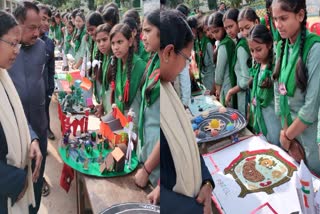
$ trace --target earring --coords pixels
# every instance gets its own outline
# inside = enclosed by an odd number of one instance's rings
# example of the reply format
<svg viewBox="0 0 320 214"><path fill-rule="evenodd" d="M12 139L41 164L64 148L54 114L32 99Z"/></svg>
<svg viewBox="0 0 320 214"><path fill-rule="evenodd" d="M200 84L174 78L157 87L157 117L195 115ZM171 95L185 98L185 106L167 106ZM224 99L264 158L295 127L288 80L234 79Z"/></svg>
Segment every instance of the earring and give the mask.
<svg viewBox="0 0 320 214"><path fill-rule="evenodd" d="M165 59L165 62L168 63L168 59Z"/></svg>

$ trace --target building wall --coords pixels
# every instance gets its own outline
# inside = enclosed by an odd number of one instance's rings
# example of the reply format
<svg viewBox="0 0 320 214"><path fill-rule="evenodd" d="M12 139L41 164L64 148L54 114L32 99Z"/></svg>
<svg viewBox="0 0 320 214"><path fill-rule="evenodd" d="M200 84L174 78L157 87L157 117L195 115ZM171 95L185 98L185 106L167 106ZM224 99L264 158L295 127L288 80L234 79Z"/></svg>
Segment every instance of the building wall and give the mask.
<svg viewBox="0 0 320 214"><path fill-rule="evenodd" d="M10 11L8 12L12 12L17 6L18 2L17 0L0 0L0 9L3 10L9 9Z"/></svg>

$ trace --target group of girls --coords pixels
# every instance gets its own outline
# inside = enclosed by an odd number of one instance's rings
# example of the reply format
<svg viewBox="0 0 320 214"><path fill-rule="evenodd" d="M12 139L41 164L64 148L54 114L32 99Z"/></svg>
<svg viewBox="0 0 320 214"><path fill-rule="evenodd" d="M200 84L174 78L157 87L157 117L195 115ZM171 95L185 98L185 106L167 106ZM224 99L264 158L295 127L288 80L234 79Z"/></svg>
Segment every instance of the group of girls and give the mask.
<svg viewBox="0 0 320 214"><path fill-rule="evenodd" d="M141 187L146 187L148 180L156 188L160 173L159 169L160 155L160 144L156 145L159 141L160 135L159 127L160 127L159 115L160 109L160 84L159 80L160 70L160 63L158 53L160 46L160 10L155 10L151 11L145 15L143 24L140 23L140 18L139 14L136 10L132 9L126 12L120 21L118 9L115 4L108 4L102 11L91 12L85 17L81 11L76 10L69 14L64 14L62 19L65 26L62 30L64 38L63 42L61 42L64 55L71 54L74 58L74 62L71 69L77 69L81 70L81 74L91 80L92 84L92 93L97 103L95 116L100 117L112 111L112 105L116 104L120 111L126 115L131 108L135 114L133 121L135 125L135 130L139 135L139 140L137 144L137 153L139 160L144 166L136 173L136 184ZM150 199L154 204L160 199L153 194ZM155 189L159 192L159 187Z"/></svg>
<svg viewBox="0 0 320 214"><path fill-rule="evenodd" d="M305 153L305 162L313 173L320 176L320 161L318 145L320 141L320 134L317 130L319 109L320 105L319 87L320 75L320 47L320 37L308 31L306 27L307 13L305 0L268 0L267 5L267 15L263 20L263 24L260 24L260 19L252 8L246 7L240 10L236 9L229 9L224 15L217 11L206 17L198 16L198 25L195 44L200 44L203 40L200 35L208 37L213 45L213 56L212 61L215 65L213 84L208 86L204 80L203 83L207 89L214 93L223 105L235 108L247 117L249 127L257 134L261 133L272 143L288 150L293 141L297 140L303 148ZM196 60L202 76L207 72L201 67L201 60ZM196 55L203 60L203 51L195 48Z"/></svg>

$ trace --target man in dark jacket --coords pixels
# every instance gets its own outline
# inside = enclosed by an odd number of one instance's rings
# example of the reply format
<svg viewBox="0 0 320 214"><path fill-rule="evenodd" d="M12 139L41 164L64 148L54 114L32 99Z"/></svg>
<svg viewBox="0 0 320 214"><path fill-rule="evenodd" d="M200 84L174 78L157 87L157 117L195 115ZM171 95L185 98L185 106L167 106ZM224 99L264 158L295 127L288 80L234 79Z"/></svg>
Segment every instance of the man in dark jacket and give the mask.
<svg viewBox="0 0 320 214"><path fill-rule="evenodd" d="M40 12L39 14L41 19L40 34L40 38L45 42L46 46L46 62L43 74L44 79L45 83L46 93L46 110L48 121L48 129L47 134L49 139L53 140L56 138L55 137L50 128L50 119L49 108L51 100L51 97L53 93L54 89L55 62L54 53L55 46L53 42L46 34L49 30L49 19L50 19L52 15L51 11L47 6L43 5L38 5Z"/></svg>
<svg viewBox="0 0 320 214"><path fill-rule="evenodd" d="M43 72L46 61L46 52L45 43L39 39L39 33L40 21L39 10L37 6L30 2L24 2L17 7L13 13L22 29L22 36L21 40L22 46L14 64L8 72L16 88L22 103L27 120L38 137L40 144L40 148L43 158L39 177L36 183L34 183L34 188L36 203L36 208L29 207L29 214L37 213L40 206L43 181L43 175L45 166L47 146L47 118L45 108L46 95L45 83L43 77Z"/></svg>
<svg viewBox="0 0 320 214"><path fill-rule="evenodd" d="M52 15L52 13L48 6L42 5L38 5L40 12L39 14L41 19L40 34L40 38L45 42L46 46L46 62L43 74L45 83L46 93L46 106L45 104L48 122L48 126L47 133L48 137L51 141L55 139L55 137L53 133L50 128L50 115L49 110L51 99L54 89L55 62L54 53L54 51L55 47L53 42L46 34L49 30L49 21ZM50 187L44 176L43 181L42 196L48 196L50 192Z"/></svg>

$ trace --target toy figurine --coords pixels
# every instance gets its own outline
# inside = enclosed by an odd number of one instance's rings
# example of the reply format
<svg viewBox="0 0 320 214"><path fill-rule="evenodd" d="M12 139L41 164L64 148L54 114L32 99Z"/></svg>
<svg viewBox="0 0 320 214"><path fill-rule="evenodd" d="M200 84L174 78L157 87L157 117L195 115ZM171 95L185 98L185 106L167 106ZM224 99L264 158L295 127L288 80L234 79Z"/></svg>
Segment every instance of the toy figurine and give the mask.
<svg viewBox="0 0 320 214"><path fill-rule="evenodd" d="M104 161L102 156L102 152L99 152L99 157L97 161L98 163L102 163Z"/></svg>
<svg viewBox="0 0 320 214"><path fill-rule="evenodd" d="M92 132L91 135L91 141L94 142L96 141L96 132Z"/></svg>
<svg viewBox="0 0 320 214"><path fill-rule="evenodd" d="M126 159L125 163L128 164L128 168L131 169L131 164L132 152L134 148L134 146L132 140L136 140L137 136L133 131L133 121L135 114L132 110L133 109L130 109L128 115L128 127L124 127L124 131L128 134L128 147L126 153Z"/></svg>
<svg viewBox="0 0 320 214"><path fill-rule="evenodd" d="M64 134L63 139L63 144L66 145L69 143L69 137L71 132L69 130Z"/></svg>
<svg viewBox="0 0 320 214"><path fill-rule="evenodd" d="M86 158L84 162L83 168L85 169L83 170L88 170L89 169L88 166L88 158Z"/></svg>
<svg viewBox="0 0 320 214"><path fill-rule="evenodd" d="M133 122L133 121L135 117L135 113L134 113L132 108L131 107L127 115L127 117L128 123Z"/></svg>
<svg viewBox="0 0 320 214"><path fill-rule="evenodd" d="M66 158L68 159L70 155L70 145L69 143L66 147Z"/></svg>

